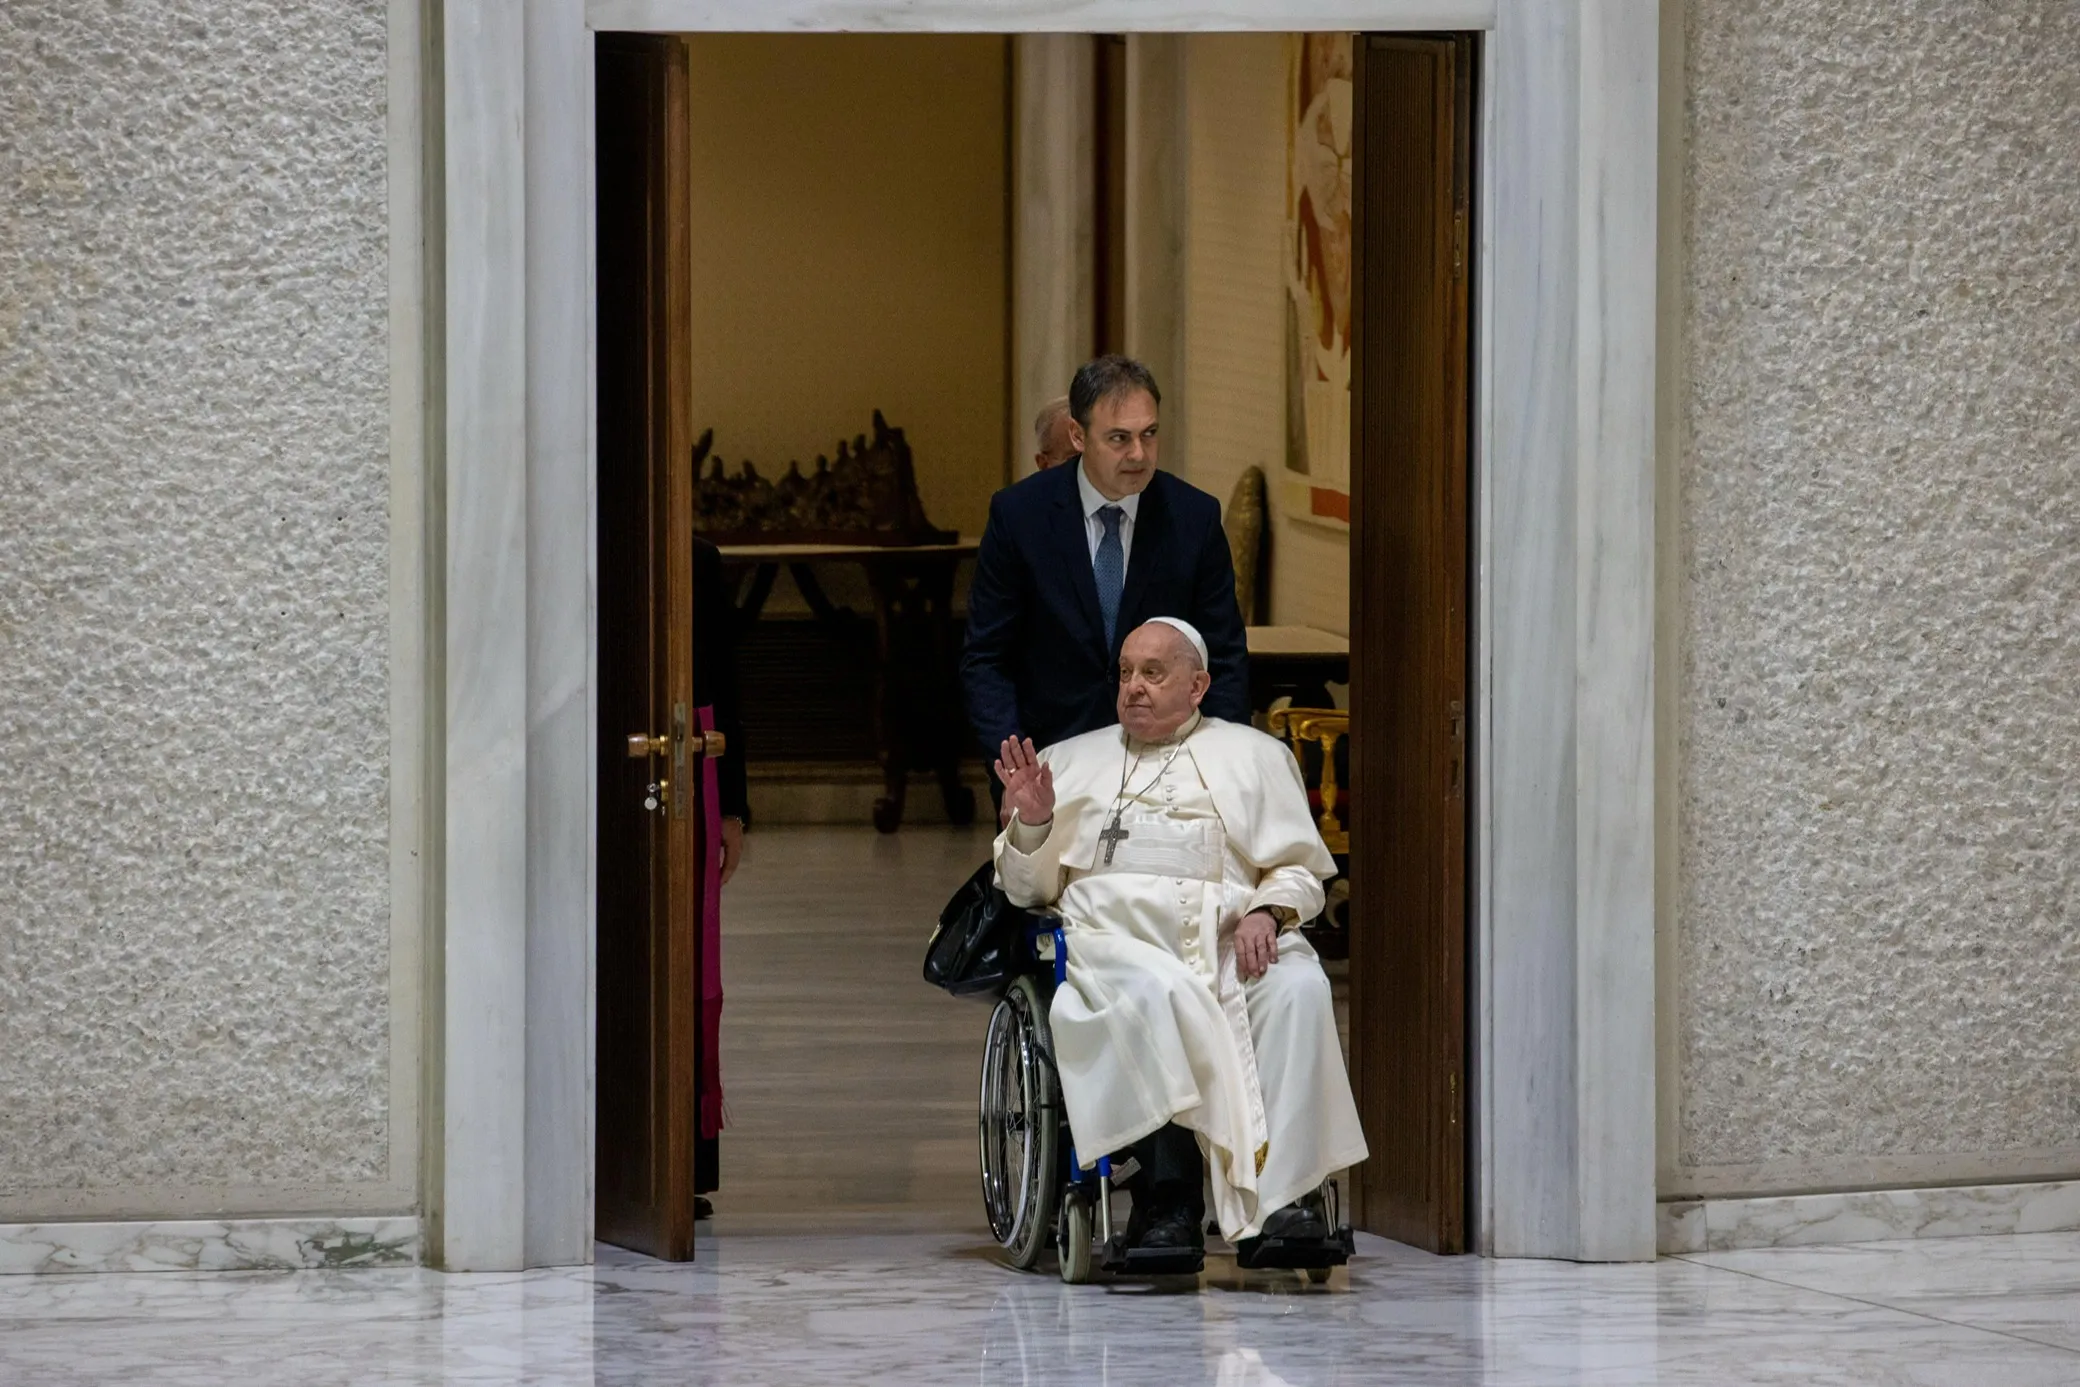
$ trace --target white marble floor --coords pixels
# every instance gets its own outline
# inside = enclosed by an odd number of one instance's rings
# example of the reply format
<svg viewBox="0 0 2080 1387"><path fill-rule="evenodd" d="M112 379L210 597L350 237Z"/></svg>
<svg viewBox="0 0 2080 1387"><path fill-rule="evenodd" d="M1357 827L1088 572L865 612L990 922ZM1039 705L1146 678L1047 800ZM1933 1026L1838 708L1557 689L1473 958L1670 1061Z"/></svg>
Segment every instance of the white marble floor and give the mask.
<svg viewBox="0 0 2080 1387"><path fill-rule="evenodd" d="M1226 1387L1320 1384L1489 1384L1494 1387L1774 1384L1912 1384L1916 1387L2047 1387L2080 1382L2080 1233L1719 1254L1617 1267L1434 1258L1365 1238L1359 1262L1321 1289L1281 1276L1244 1277L1216 1259L1199 1288L1071 1287L997 1266L984 1239L955 1232L830 1237L735 1234L723 1230L692 1265L668 1266L604 1248L596 1268L473 1277L397 1271L0 1277L0 1382L38 1387L96 1384L589 1384L1221 1384Z"/></svg>
<svg viewBox="0 0 2080 1387"><path fill-rule="evenodd" d="M703 1228L698 1261L674 1267L602 1247L598 1266L515 1275L448 1276L421 1270L0 1277L0 1387L394 1384L1108 1384L1362 1384L1643 1387L1647 1384L1910 1384L1914 1387L2034 1387L2080 1383L2080 1233L1706 1254L1649 1265L1608 1267L1435 1258L1365 1237L1359 1262L1319 1289L1288 1276L1245 1277L1217 1256L1199 1287L1069 1286L1003 1268L981 1226L973 1165L973 1085L983 1008L934 994L916 972L937 905L986 853L986 834L920 827L886 839L865 830L761 832L726 908L725 1062L735 1124L726 1135L718 1219Z"/></svg>

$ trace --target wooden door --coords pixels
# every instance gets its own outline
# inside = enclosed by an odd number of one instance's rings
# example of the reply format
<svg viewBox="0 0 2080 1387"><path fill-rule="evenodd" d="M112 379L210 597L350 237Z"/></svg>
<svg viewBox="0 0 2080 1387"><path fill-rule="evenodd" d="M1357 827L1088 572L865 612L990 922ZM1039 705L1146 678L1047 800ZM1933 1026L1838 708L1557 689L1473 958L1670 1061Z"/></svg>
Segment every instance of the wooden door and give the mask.
<svg viewBox="0 0 2080 1387"><path fill-rule="evenodd" d="M1472 39L1361 35L1356 41L1353 168L1354 282L1352 409L1353 799L1351 1014L1353 1083L1372 1156L1355 1174L1354 1206L1361 1227L1436 1252L1463 1252L1467 1243L1467 750L1469 579L1469 218Z"/></svg>
<svg viewBox="0 0 2080 1387"><path fill-rule="evenodd" d="M597 439L599 642L596 1067L596 1234L602 1240L679 1261L693 1256L699 1012L704 807L699 799L702 734L694 722L692 650L692 477L689 358L691 323L686 50L677 37L602 34L596 39Z"/></svg>

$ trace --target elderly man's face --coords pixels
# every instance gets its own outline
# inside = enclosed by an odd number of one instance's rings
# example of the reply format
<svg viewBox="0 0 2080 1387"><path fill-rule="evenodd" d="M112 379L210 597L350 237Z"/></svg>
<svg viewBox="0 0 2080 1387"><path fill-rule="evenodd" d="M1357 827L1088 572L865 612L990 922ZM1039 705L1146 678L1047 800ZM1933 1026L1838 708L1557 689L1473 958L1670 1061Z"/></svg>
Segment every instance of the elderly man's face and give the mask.
<svg viewBox="0 0 2080 1387"><path fill-rule="evenodd" d="M1092 406L1089 428L1075 428L1075 441L1083 457L1085 473L1095 488L1109 500L1118 500L1146 489L1158 466L1158 408L1155 399L1145 390L1134 389L1099 399Z"/></svg>
<svg viewBox="0 0 2080 1387"><path fill-rule="evenodd" d="M1163 739L1177 731L1197 709L1210 684L1210 675L1198 665L1196 652L1182 633L1165 623L1152 622L1135 629L1123 644L1120 660L1120 676L1116 708L1120 724L1137 740Z"/></svg>
<svg viewBox="0 0 2080 1387"><path fill-rule="evenodd" d="M1036 468L1043 471L1063 463L1076 454L1075 424L1065 411L1051 420L1035 459Z"/></svg>

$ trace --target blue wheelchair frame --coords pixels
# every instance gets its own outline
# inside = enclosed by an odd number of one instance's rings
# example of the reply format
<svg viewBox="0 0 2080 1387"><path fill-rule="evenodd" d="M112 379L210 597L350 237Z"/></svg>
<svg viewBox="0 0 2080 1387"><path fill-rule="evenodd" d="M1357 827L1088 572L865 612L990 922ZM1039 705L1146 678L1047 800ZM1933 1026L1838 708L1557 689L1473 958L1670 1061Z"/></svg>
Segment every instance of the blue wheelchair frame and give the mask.
<svg viewBox="0 0 2080 1387"><path fill-rule="evenodd" d="M1064 1148L1066 1164L1062 1179L1064 1198L1072 1191L1091 1197L1097 1218L1101 1244L1110 1246L1113 1236L1111 1202L1113 1169L1110 1155L1100 1155L1090 1171L1085 1170L1077 1154L1072 1134ZM1067 963L1066 937L1058 916L1038 916L1026 929L1027 956L1050 966L1053 986L1059 988L1066 983ZM1047 947L1043 950L1041 945L1044 938ZM1046 1059L1053 1065L1051 1053Z"/></svg>

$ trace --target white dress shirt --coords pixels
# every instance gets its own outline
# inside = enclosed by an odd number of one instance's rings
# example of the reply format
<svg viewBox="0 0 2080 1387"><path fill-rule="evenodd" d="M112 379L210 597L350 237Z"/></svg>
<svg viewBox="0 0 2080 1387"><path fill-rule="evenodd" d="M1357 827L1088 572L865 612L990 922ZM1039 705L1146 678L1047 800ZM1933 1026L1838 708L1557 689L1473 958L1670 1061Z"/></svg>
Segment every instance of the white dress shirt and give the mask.
<svg viewBox="0 0 2080 1387"><path fill-rule="evenodd" d="M1094 562L1099 545L1105 533L1105 526L1098 513L1106 505L1118 505L1125 514L1119 526L1123 569L1130 558L1140 493L1131 494L1115 502L1104 497L1089 480L1080 458L1077 463L1076 477L1085 523L1088 552Z"/></svg>

